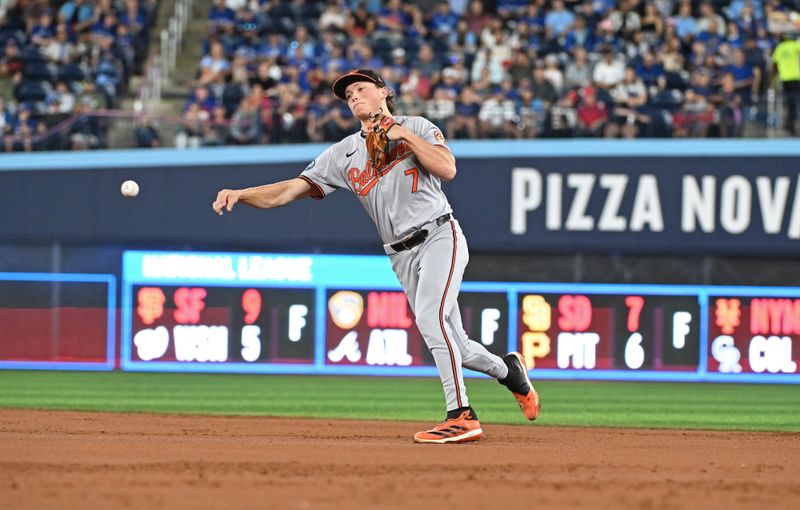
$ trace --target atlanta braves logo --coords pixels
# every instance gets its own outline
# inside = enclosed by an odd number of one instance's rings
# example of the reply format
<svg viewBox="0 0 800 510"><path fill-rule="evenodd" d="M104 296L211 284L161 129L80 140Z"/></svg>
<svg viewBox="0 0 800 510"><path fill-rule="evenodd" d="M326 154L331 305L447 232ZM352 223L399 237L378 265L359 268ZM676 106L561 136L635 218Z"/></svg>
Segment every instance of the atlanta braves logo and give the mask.
<svg viewBox="0 0 800 510"><path fill-rule="evenodd" d="M411 155L411 151L407 144L403 143L398 143L395 147L391 149L387 156L387 165L381 169L376 169L373 165L371 160L367 160L364 170L354 167L347 170L347 177L351 184L352 188L357 195L366 196L372 188L376 185L380 178L387 174L393 168L395 164Z"/></svg>

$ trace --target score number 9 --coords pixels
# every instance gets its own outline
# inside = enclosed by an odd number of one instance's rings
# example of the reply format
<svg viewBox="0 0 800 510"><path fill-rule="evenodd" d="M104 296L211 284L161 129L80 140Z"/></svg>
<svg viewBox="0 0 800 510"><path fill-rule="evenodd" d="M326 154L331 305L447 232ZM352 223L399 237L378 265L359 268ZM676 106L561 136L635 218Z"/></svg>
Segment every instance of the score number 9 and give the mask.
<svg viewBox="0 0 800 510"><path fill-rule="evenodd" d="M242 327L241 340L242 345L241 354L243 359L248 362L252 362L257 361L261 353L260 327L252 324L259 318L262 307L262 298L260 293L255 289L248 289L243 293L241 305L244 312L244 321L246 325Z"/></svg>

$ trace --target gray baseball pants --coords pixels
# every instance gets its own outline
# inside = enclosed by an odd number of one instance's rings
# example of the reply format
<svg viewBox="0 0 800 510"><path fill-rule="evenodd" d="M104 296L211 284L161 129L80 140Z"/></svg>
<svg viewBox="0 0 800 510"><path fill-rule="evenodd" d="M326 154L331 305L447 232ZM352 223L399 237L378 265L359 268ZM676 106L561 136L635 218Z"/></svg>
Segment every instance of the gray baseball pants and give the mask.
<svg viewBox="0 0 800 510"><path fill-rule="evenodd" d="M394 270L407 296L411 308L416 318L416 323L435 361L443 386L447 410L470 406L463 378L462 366L501 379L507 377L507 367L500 357L490 352L481 344L468 338L463 326L457 300L464 272L469 256L466 240L457 221L452 219L440 226L436 226L422 243L410 249L393 254L390 258Z"/></svg>

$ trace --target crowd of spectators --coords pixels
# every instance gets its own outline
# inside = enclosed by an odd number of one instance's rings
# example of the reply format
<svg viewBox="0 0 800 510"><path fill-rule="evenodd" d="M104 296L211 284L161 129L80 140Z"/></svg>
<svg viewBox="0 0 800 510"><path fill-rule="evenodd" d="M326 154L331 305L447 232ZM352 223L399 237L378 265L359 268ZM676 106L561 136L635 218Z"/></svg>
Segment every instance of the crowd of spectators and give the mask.
<svg viewBox="0 0 800 510"><path fill-rule="evenodd" d="M427 116L451 138L632 137L738 137L748 124L761 127L767 123L766 94L772 90L773 55L782 38L798 36L800 0L499 0L492 2L461 0L212 0L203 51L174 139L172 133L159 133L149 118L141 119L136 131L139 146L162 145L164 137L178 146L336 141L358 128L346 104L333 97L329 84L342 73L359 67L377 70L396 94L399 114ZM0 151L46 148L93 148L105 146L103 121L85 113L118 106L132 74L141 72L158 0L5 0L0 7ZM48 128L71 116L66 147L34 146ZM787 117L782 127L787 134L796 135L797 98L786 96ZM797 43L781 57L791 60L800 47Z"/></svg>
<svg viewBox="0 0 800 510"><path fill-rule="evenodd" d="M118 107L120 97L127 92L131 76L141 72L155 15L157 0L6 0L0 6L0 151L30 150L40 148L78 149L103 147L105 131L99 120L87 114L99 109L113 109ZM50 141L40 136L50 127L73 116L69 132L58 147L50 147Z"/></svg>
<svg viewBox="0 0 800 510"><path fill-rule="evenodd" d="M397 95L397 108L400 114L427 116L451 138L618 137L741 137L746 121L766 123L765 93L770 85L773 49L783 36L800 27L796 22L800 0L743 0L721 1L657 0L608 0L388 1L214 0L209 16L203 56L183 112L182 128L175 142L180 146L335 141L358 129L347 105L331 96L330 84L339 74L358 67L377 70ZM794 124L785 128L794 135Z"/></svg>

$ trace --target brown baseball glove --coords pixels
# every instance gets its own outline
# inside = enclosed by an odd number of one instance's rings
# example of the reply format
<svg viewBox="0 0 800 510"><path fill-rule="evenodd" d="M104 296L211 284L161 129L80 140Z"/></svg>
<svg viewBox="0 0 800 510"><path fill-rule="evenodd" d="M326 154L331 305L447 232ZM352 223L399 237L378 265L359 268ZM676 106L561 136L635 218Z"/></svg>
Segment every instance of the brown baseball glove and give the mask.
<svg viewBox="0 0 800 510"><path fill-rule="evenodd" d="M379 169L383 168L387 162L387 147L390 141L387 135L389 131L396 123L393 117L385 115L380 111L374 115L370 115L374 125L367 135L366 140L366 147L369 158L372 162L374 168Z"/></svg>

